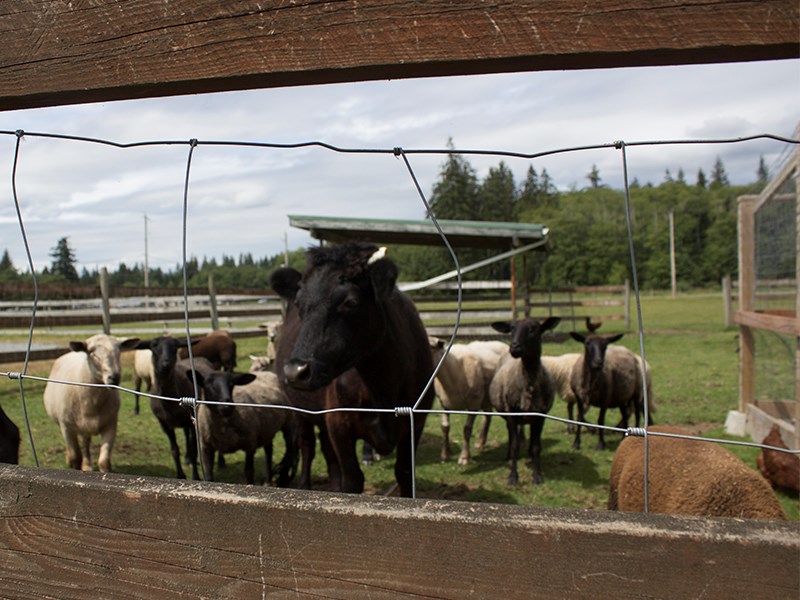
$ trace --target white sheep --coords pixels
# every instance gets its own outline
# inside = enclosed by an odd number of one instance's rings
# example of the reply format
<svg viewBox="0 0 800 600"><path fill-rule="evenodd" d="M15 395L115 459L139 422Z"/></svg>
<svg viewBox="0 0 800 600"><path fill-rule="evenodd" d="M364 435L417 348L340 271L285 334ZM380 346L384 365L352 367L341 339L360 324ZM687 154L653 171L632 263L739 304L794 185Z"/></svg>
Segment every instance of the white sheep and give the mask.
<svg viewBox="0 0 800 600"><path fill-rule="evenodd" d="M552 378L556 393L563 401L567 403L568 416L570 420L573 420L576 399L571 387L571 377L574 366L580 354L576 353L568 353L557 356L542 356L541 359L542 366L546 369ZM574 425L568 423L567 432L574 433Z"/></svg>
<svg viewBox="0 0 800 600"><path fill-rule="evenodd" d="M526 318L518 321L493 323L492 327L499 332L511 334L509 353L500 363L490 385L490 399L493 406L506 420L509 438L510 475L508 481L511 486L518 482L517 463L519 448L524 438L523 426L528 422L531 428L529 453L533 461L534 484L543 483L541 468L541 437L546 413L552 408L555 392L554 385L548 371L542 367L541 358L542 334L558 325L561 319L557 317L550 317L542 321L532 318ZM514 414L527 412L540 414L528 416Z"/></svg>
<svg viewBox="0 0 800 600"><path fill-rule="evenodd" d="M144 384L146 393L149 393L153 387L155 381L155 377L152 360L152 352L148 349L138 349L134 352L133 369L133 382L136 392L140 391L142 384ZM134 414L138 415L140 411L139 393L134 394Z"/></svg>
<svg viewBox="0 0 800 600"><path fill-rule="evenodd" d="M90 452L91 435L101 435L101 443L98 465L101 472L111 472L111 453L116 434L120 399L118 389L64 384L49 380L44 389L44 404L47 414L59 425L65 441L67 462L70 467L87 471L93 470ZM139 341L136 337L120 341L106 334L97 334L82 342L73 341L69 344L71 351L55 359L48 379L86 384L120 385L120 350L134 348Z"/></svg>
<svg viewBox="0 0 800 600"><path fill-rule="evenodd" d="M251 361L251 365L249 369L249 372L253 373L261 371L271 371L274 358L270 358L269 356L261 356L250 354L249 357Z"/></svg>
<svg viewBox="0 0 800 600"><path fill-rule="evenodd" d="M508 345L498 341L475 341L468 344L453 344L439 369L435 383L435 390L442 406L446 410L492 411L492 407L489 398L489 386L499 363L502 357L508 355ZM469 414L466 419L463 431L464 437L458 463L464 465L470 461L470 442L476 414ZM442 416L442 440L441 461L446 462L450 456L450 443L449 434L450 428L449 415L445 412ZM490 416L485 414L483 425L475 449L481 449L485 444L490 422ZM436 338L429 338L435 362L439 360L444 350L444 342Z"/></svg>
<svg viewBox="0 0 800 600"><path fill-rule="evenodd" d="M252 362L250 372L264 371L271 370L276 356L276 344L282 325L282 321L270 321L258 325L259 328L266 329L268 338L267 347L264 355L260 356L250 354L249 356Z"/></svg>

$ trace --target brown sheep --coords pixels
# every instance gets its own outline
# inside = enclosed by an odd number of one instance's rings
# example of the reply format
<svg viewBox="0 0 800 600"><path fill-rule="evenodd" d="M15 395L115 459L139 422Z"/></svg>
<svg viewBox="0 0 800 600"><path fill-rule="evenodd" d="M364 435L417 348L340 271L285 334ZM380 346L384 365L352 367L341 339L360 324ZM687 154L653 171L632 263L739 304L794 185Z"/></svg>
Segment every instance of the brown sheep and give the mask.
<svg viewBox="0 0 800 600"><path fill-rule="evenodd" d="M231 371L235 368L237 360L236 357L236 343L228 331L223 329L217 329L202 337L196 340L192 340L192 355L194 358L201 357L208 359L216 369ZM186 359L189 355L188 349L184 347L178 350L178 359Z"/></svg>
<svg viewBox="0 0 800 600"><path fill-rule="evenodd" d="M757 458L757 466L762 474L773 486L794 492L796 494L800 493L800 456L774 450L762 449ZM787 448L781 437L780 430L777 425L773 425L771 431L764 439L762 444L780 448Z"/></svg>
<svg viewBox="0 0 800 600"><path fill-rule="evenodd" d="M730 517L781 520L787 519L783 509L768 482L731 452L717 443L656 436L649 436L649 511L658 513L719 517ZM644 486L644 440L639 437L627 437L620 443L612 463L608 504L610 510L641 512L645 511ZM670 426L652 426L647 431L688 435L686 430Z"/></svg>

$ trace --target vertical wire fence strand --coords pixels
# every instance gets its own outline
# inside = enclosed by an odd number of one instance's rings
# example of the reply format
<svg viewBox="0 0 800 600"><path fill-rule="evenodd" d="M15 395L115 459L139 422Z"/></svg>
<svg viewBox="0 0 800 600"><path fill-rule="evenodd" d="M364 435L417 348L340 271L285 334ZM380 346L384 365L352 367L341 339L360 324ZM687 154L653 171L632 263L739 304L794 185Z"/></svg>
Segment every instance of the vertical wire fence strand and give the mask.
<svg viewBox="0 0 800 600"><path fill-rule="evenodd" d="M193 354L189 323L188 292L187 259L187 238L188 228L187 224L188 214L188 193L193 152L198 143L197 139L190 139L184 186L182 226L182 264L183 286L184 316L185 333L188 355L190 361L194 394L194 400L191 404L193 426L196 440L196 463L199 462L203 481L207 479L203 461L199 430L198 406L197 401L199 389Z"/></svg>
<svg viewBox="0 0 800 600"><path fill-rule="evenodd" d="M15 151L12 169L12 193L21 233L34 288L34 296L27 342L27 347L22 372L22 376L27 373L32 344L32 340L35 326L35 319L39 298L39 290L31 253L19 204L16 181L19 154L21 141L24 136L23 130L17 130ZM40 467L30 424L24 390L23 377L19 376L19 390L24 419L33 456L35 466Z"/></svg>
<svg viewBox="0 0 800 600"><path fill-rule="evenodd" d="M413 406L408 412L410 420L412 478L412 498L416 498L416 459L414 410L417 410L420 404L434 382L437 374L456 338L460 322L462 309L462 276L460 264L456 254L437 220L435 215L423 191L403 149L398 147L394 149L396 156L401 156L422 202L425 207L427 216L432 222L453 260L456 272L457 282L457 305L456 316L452 334L444 351L438 362L435 366L428 381Z"/></svg>
<svg viewBox="0 0 800 600"><path fill-rule="evenodd" d="M646 367L645 344L643 330L643 319L634 246L631 213L626 145L624 141L619 141L616 146L621 150L625 198L625 210L632 279L637 312L637 326L640 350L643 399L644 459L644 480L643 484L645 505L644 512L649 512L649 491L648 487L649 475L649 442L647 434L647 429L649 416L648 407L648 395L646 381Z"/></svg>
<svg viewBox="0 0 800 600"><path fill-rule="evenodd" d="M441 227L424 193L412 168L406 154L402 148L395 148L395 154L401 156L423 204L426 210L426 214L433 224L453 260L455 268L457 281L457 308L453 332L441 358L435 367L429 380L413 407L415 411L433 382L439 369L455 340L458 332L462 311L462 276L461 267L456 254Z"/></svg>

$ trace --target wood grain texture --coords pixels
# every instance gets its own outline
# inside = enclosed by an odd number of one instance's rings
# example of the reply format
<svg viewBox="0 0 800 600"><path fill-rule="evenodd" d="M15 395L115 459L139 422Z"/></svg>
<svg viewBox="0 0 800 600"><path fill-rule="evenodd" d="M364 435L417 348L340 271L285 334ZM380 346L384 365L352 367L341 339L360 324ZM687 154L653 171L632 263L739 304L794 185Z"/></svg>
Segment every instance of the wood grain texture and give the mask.
<svg viewBox="0 0 800 600"><path fill-rule="evenodd" d="M713 597L786 598L800 588L800 524L678 517L345 495L69 471L37 469L0 465L0 590L3 597L116 598L258 598L262 597L387 598L693 598L708 590Z"/></svg>
<svg viewBox="0 0 800 600"><path fill-rule="evenodd" d="M283 0L139 0L135 2L43 0L0 0L0 110L4 109L240 89L366 80L500 72L761 60L799 56L800 8L795 0L667 0L656 4L646 0L608 0L603 2L527 0L434 0L427 2L388 0L287 1Z"/></svg>

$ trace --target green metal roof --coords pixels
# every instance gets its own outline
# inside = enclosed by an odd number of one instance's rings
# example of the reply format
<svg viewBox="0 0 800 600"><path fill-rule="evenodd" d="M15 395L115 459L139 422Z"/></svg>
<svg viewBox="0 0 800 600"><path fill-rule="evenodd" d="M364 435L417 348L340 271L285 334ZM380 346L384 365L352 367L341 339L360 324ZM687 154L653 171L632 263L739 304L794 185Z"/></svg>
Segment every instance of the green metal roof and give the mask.
<svg viewBox="0 0 800 600"><path fill-rule="evenodd" d="M316 239L332 242L361 241L381 243L424 245L441 245L442 241L434 224L430 221L374 219L296 215L288 215L290 226L307 230ZM478 221L437 220L452 247L488 248L506 250L533 243L547 240L548 228L540 224Z"/></svg>

